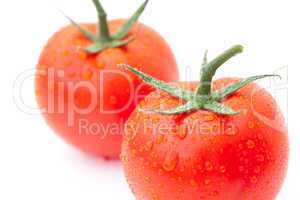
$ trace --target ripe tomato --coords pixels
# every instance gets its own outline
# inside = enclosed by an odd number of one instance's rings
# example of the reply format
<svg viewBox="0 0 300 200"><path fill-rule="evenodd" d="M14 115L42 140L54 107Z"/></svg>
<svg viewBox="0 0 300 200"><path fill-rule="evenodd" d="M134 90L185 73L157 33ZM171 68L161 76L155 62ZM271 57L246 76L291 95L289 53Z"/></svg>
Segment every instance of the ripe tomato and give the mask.
<svg viewBox="0 0 300 200"><path fill-rule="evenodd" d="M98 24L77 24L72 21L73 25L68 26L58 31L49 41L42 52L37 66L36 87L37 102L44 112L44 116L50 126L66 141L76 147L90 154L110 158L119 158L124 124L137 103L142 97L150 92L150 87L144 87L142 81L127 73L123 72L116 66L121 63L128 63L153 76L166 81L174 81L178 79L178 73L175 59L167 43L160 35L150 28L142 24L133 23L137 18L136 13L130 21L131 25L123 19L106 22L106 18ZM109 33L115 33L123 28L125 32L119 31L119 37L125 35L120 39L114 39L118 37ZM99 13L103 13L101 5L94 1ZM100 36L95 36L98 27L101 27ZM109 32L105 32L105 24ZM90 39L96 37L94 42ZM143 9L147 2L142 5ZM142 11L140 7L138 14ZM107 15L98 15L102 17Z"/></svg>
<svg viewBox="0 0 300 200"><path fill-rule="evenodd" d="M288 137L282 114L271 95L256 84L248 82L248 85L233 92L221 99L220 103L225 106L223 110L212 109L204 105L205 109L196 107L192 110L173 109L174 107L183 105L185 101L181 99L182 95L173 92L171 96L166 88L157 86L165 92L158 90L152 93L141 102L139 108L133 112L126 125L126 130L122 150L122 159L127 179L137 199L184 200L192 200L196 199L211 200L274 200L279 191L286 173L288 158ZM241 83L239 78L223 78L212 82L212 95L223 89ZM178 88L183 88L187 91L193 91L199 88L198 83L177 83ZM142 77L147 76L135 70L130 70ZM230 113L229 108L241 112L237 113ZM216 63L221 60L216 59L209 64ZM208 71L204 66L204 75Z"/></svg>

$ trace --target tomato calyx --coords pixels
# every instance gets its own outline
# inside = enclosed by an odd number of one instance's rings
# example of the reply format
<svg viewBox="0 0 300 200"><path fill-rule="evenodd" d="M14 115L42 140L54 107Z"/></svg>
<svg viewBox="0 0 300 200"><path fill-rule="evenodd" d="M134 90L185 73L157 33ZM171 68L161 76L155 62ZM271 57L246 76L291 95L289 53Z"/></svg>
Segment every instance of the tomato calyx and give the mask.
<svg viewBox="0 0 300 200"><path fill-rule="evenodd" d="M97 35L94 34L81 26L69 17L65 15L66 18L88 39L93 43L85 49L88 54L94 54L99 52L108 48L113 48L120 47L126 45L134 40L134 35L125 40L123 40L128 34L139 18L143 12L147 5L149 0L146 0L131 17L117 32L111 35L109 31L107 19L107 15L104 9L99 0L92 0L96 8L98 16L98 31Z"/></svg>
<svg viewBox="0 0 300 200"><path fill-rule="evenodd" d="M218 114L225 115L235 115L241 112L239 111L234 111L229 107L220 103L222 99L233 94L240 89L253 82L257 80L262 79L268 77L279 77L281 76L272 74L253 76L232 84L218 91L214 92L212 90L212 80L218 68L230 59L243 51L243 46L239 45L235 45L227 50L211 61L207 63L207 50L205 53L201 70L201 78L199 84L197 88L194 92L192 91L172 86L162 81L156 79L128 65L124 64L120 65L120 67L123 67L138 76L146 83L154 87L170 94L170 95L186 101L186 103L182 105L169 110L152 110L154 109L140 110L143 111L152 112L161 114L166 115L171 115L180 114L184 113L191 112L201 109L208 110Z"/></svg>

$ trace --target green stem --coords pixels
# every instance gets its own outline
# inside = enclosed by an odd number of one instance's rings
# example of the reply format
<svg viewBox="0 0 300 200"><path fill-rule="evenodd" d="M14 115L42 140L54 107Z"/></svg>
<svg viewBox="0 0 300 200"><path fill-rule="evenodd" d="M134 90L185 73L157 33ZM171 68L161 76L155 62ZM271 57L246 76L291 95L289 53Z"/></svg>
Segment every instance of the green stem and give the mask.
<svg viewBox="0 0 300 200"><path fill-rule="evenodd" d="M197 90L196 95L197 96L209 96L211 93L211 85L212 79L216 72L218 68L231 58L237 54L242 52L243 51L243 47L240 45L236 45L234 46L223 53L213 60L207 64L204 65L202 69L200 85Z"/></svg>
<svg viewBox="0 0 300 200"><path fill-rule="evenodd" d="M98 36L101 41L103 43L111 41L111 39L108 26L107 19L107 15L103 7L99 1L100 0L93 0L93 2L96 8L98 16Z"/></svg>

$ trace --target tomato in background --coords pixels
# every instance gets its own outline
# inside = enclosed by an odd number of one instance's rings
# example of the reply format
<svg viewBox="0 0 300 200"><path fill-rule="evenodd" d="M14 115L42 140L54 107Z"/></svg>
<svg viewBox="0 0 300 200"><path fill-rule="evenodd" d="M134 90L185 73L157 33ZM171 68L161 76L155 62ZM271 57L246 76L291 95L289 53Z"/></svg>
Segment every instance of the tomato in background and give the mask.
<svg viewBox="0 0 300 200"><path fill-rule="evenodd" d="M45 119L52 129L67 142L88 154L110 158L118 158L120 151L123 132L123 126L128 117L142 97L150 92L151 88L143 85L142 81L126 72L121 71L117 65L121 63L129 64L144 72L167 82L178 80L178 72L176 62L170 47L162 37L152 29L136 21L148 2L147 0L128 21L121 19L107 22L105 13L99 1L94 0L99 16L99 24L78 24L71 20L72 24L61 29L52 36L42 51L37 67L36 86L36 97L39 105L43 111Z"/></svg>

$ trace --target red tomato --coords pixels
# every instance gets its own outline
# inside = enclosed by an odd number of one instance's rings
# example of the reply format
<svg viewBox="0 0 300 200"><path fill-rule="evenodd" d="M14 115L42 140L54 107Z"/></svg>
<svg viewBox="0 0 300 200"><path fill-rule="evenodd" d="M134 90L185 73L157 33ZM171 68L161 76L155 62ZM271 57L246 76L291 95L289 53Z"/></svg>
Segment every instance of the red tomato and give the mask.
<svg viewBox="0 0 300 200"><path fill-rule="evenodd" d="M160 35L150 28L142 24L135 24L125 38L135 37L133 41L115 48L106 48L98 52L90 53L83 49L87 47L93 43L77 29L78 27L70 25L57 32L49 41L42 52L37 66L36 87L37 102L44 111L44 116L48 123L55 131L59 135L69 143L87 153L98 156L103 156L109 158L118 158L120 151L124 124L137 103L142 97L150 92L150 88L143 86L142 81L127 73L121 72L117 65L121 63L126 63L135 66L141 70L165 81L174 81L178 79L178 73L175 59L167 43ZM108 22L109 29L110 33L115 33L126 21L121 19ZM88 30L92 33L96 34L97 30L97 24L81 24L80 26Z"/></svg>
<svg viewBox="0 0 300 200"><path fill-rule="evenodd" d="M163 114L155 112L155 109L166 110L182 105L185 101L159 90L150 94L140 104L140 110L134 111L128 121L122 149L122 159L128 182L137 199L182 200L193 200L197 199L212 200L274 200L279 191L286 173L289 152L287 130L285 126L283 117L275 101L269 93L256 84L252 83L222 99L220 103L240 112L234 115L223 115L204 109L196 109L190 112L184 112L180 114ZM217 91L240 81L240 79L224 78L213 82L213 91ZM198 83L178 83L179 88L186 88L193 91L197 88ZM148 109L154 111L149 113Z"/></svg>

